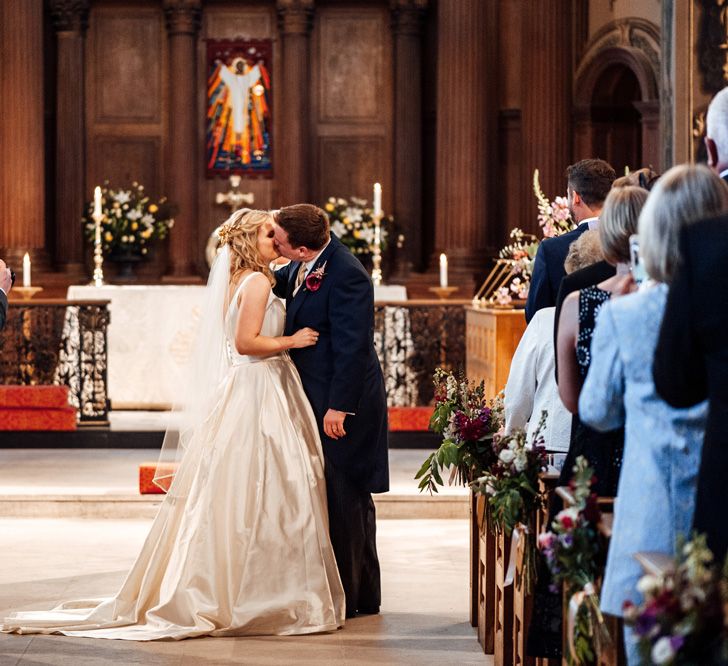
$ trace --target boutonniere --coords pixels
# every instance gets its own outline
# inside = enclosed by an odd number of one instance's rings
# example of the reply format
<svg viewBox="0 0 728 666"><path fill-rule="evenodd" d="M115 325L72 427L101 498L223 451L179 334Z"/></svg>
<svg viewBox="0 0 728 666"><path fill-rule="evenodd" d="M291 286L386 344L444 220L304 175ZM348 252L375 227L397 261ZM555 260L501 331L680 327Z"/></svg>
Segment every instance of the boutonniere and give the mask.
<svg viewBox="0 0 728 666"><path fill-rule="evenodd" d="M305 280L305 285L308 291L313 292L317 291L320 287L325 273L326 261L321 266L316 269L311 271Z"/></svg>

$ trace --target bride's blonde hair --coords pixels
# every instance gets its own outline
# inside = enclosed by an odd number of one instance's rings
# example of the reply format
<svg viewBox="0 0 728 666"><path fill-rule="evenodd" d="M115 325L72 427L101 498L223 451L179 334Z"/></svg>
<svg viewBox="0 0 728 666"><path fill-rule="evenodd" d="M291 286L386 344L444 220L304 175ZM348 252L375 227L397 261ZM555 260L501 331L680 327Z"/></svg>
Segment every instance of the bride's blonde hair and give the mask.
<svg viewBox="0 0 728 666"><path fill-rule="evenodd" d="M232 285L237 282L241 274L246 270L251 270L263 273L270 281L271 285L275 285L275 279L267 261L261 257L257 245L257 239L260 228L267 222L273 222L273 215L266 211L246 209L240 209L232 214L221 227L218 233L222 243L230 246L231 254L230 280Z"/></svg>

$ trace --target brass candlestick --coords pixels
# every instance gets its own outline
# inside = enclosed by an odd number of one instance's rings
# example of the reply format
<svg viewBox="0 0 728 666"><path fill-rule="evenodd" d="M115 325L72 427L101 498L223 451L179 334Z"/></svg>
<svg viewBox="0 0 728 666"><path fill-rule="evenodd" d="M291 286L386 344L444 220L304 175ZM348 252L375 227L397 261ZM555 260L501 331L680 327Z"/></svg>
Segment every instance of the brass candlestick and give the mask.
<svg viewBox="0 0 728 666"><path fill-rule="evenodd" d="M436 286L432 286L434 287L429 287L429 291L431 291L437 295L441 300L446 300L460 288L450 286L446 287Z"/></svg>
<svg viewBox="0 0 728 666"><path fill-rule="evenodd" d="M44 289L42 287L34 286L20 286L16 287L13 287L11 293L15 294L15 293L19 294L24 301L28 301L32 299L34 295L38 293Z"/></svg>
<svg viewBox="0 0 728 666"><path fill-rule="evenodd" d="M380 286L382 283L381 256L381 220L382 216L381 212L373 216L374 224L374 240L372 254L373 252L372 263L373 261L372 276L372 281L374 286Z"/></svg>
<svg viewBox="0 0 728 666"><path fill-rule="evenodd" d="M101 237L101 222L104 217L102 213L96 214L95 212L92 217L93 217L95 224L94 255L94 267L93 278L91 284L96 287L100 287L104 286L103 263L103 259Z"/></svg>

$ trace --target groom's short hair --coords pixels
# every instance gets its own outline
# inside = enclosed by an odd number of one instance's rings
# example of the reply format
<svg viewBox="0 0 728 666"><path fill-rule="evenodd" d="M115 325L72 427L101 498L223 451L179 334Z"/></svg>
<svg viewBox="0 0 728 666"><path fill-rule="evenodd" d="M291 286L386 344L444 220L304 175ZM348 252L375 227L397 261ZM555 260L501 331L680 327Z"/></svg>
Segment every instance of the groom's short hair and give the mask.
<svg viewBox="0 0 728 666"><path fill-rule="evenodd" d="M320 250L330 239L328 215L320 208L310 204L297 204L281 208L278 212L276 219L277 224L287 233L290 245L294 248L305 247L311 250Z"/></svg>

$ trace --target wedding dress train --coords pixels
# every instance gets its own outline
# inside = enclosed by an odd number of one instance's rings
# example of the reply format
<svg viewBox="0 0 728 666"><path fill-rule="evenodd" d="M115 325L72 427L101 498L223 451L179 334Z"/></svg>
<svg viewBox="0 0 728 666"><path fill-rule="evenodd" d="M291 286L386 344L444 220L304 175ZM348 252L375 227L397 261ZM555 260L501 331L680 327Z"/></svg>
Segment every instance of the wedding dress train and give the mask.
<svg viewBox="0 0 728 666"><path fill-rule="evenodd" d="M50 611L18 612L5 619L2 631L24 633L61 633L66 635L129 640L179 639L208 635L216 636L300 634L335 630L344 624L345 609L344 595L329 537L322 449L315 420L296 370L287 353L265 358L238 355L233 344L238 307L236 292L225 321L230 368L216 396L220 398L196 436L203 439L185 455L137 559L116 597L108 599L67 602ZM270 294L261 335L282 336L285 317L284 305Z"/></svg>

